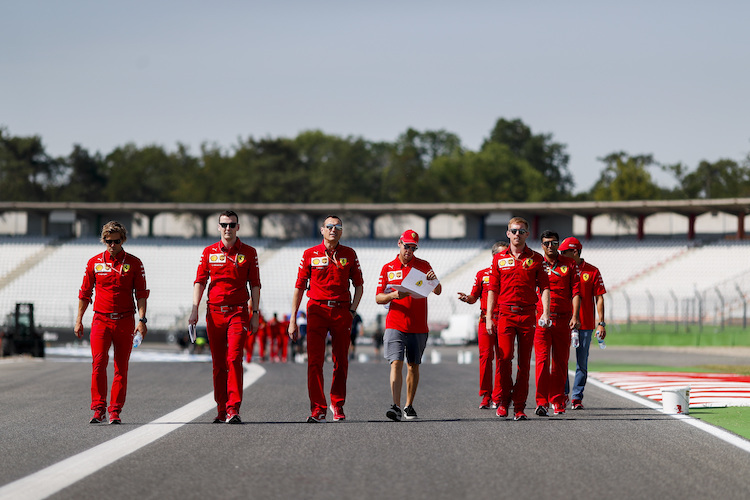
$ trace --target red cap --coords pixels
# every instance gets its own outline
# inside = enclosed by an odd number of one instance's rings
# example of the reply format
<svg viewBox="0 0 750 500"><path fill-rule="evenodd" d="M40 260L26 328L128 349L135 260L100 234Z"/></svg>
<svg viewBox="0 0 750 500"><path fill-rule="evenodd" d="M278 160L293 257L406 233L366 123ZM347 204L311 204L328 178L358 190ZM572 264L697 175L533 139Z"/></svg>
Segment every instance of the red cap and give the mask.
<svg viewBox="0 0 750 500"><path fill-rule="evenodd" d="M401 241L406 244L418 245L419 239L419 235L415 231L411 230L406 230L401 236Z"/></svg>
<svg viewBox="0 0 750 500"><path fill-rule="evenodd" d="M578 239L574 237L568 237L562 241L558 248L560 252L574 249L578 250L582 249L582 245Z"/></svg>

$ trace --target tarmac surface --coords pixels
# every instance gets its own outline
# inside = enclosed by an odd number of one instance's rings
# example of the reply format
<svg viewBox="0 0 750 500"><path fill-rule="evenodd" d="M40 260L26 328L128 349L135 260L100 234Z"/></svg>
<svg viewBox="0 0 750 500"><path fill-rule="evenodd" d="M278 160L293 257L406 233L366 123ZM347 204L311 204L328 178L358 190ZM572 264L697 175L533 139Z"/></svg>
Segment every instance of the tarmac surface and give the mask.
<svg viewBox="0 0 750 500"><path fill-rule="evenodd" d="M26 358L0 361L0 499L17 497L13 486L23 483L29 490L19 498L90 499L148 498L310 498L507 498L553 496L581 498L747 498L749 452L639 402L590 384L586 390L586 409L546 418L533 416L533 375L526 421L499 420L491 410L479 410L477 348L427 347L415 406L420 419L395 423L384 417L390 402L387 363L374 359L370 345L361 347L369 362L350 364L345 422L303 423L309 414L305 364L253 363L247 374L259 378L245 390L241 425L211 424L216 409L211 408L211 363L179 354L181 362L131 361L128 397L121 426L89 425L90 357L49 355L45 360ZM602 351L592 346L591 361L688 366L711 364L750 364L748 350L608 348ZM48 469L77 457L76 480ZM106 466L98 449L121 451L131 445L135 448ZM175 348L146 344L139 355L172 353ZM473 351L472 364L457 364L458 351ZM429 364L432 348L441 352L441 364ZM331 364L326 363L326 385L330 384Z"/></svg>

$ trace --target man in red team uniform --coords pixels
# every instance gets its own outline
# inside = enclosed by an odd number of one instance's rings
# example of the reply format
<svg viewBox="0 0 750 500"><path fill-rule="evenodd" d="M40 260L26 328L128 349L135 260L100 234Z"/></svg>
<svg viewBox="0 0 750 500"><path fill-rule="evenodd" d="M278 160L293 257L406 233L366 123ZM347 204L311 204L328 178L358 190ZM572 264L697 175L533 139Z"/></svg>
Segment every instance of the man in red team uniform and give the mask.
<svg viewBox="0 0 750 500"><path fill-rule="evenodd" d="M580 326L579 319L580 295L575 261L558 253L559 235L552 231L546 231L540 236L544 254L544 265L550 284L550 317L552 324L548 328L536 327L534 342L536 377L536 416L548 416L550 402L554 407L554 415L564 414L566 405L565 386L567 378L567 368L570 351L571 330ZM536 306L538 314L542 313L541 303Z"/></svg>
<svg viewBox="0 0 750 500"><path fill-rule="evenodd" d="M298 336L297 315L304 290L308 288L307 319L308 385L311 413L307 423L324 423L328 406L323 386L323 367L325 356L327 333L331 333L333 370L330 398L334 421L340 421L346 418L343 409L345 401L351 324L363 292L363 278L356 251L339 243L343 230L342 220L337 216L329 215L320 229L324 242L304 251L299 267L293 296L288 335L295 341ZM350 281L354 288L354 297L350 293Z"/></svg>
<svg viewBox="0 0 750 500"><path fill-rule="evenodd" d="M550 304L549 283L543 264L543 257L529 248L526 244L528 233L528 222L520 217L514 217L509 221L507 235L510 242L509 248L496 254L493 259L487 303L487 309L490 313L487 318L487 330L493 332L497 332L500 370L501 400L496 413L498 417L506 418L511 399L514 405L514 420L526 420L525 407L529 389L530 359L534 340L536 303L541 297L542 307L539 323L547 326L549 322L549 308ZM516 338L518 342L517 372L515 384L512 379L512 363ZM542 295L537 297L537 287Z"/></svg>
<svg viewBox="0 0 750 500"><path fill-rule="evenodd" d="M403 415L408 419L418 418L413 406L419 380L419 368L429 332L427 322L427 298L413 295L406 291L394 289L414 270L424 273L427 280L436 280L436 276L429 263L413 256L418 247L419 235L410 229L401 234L398 244L400 250L398 256L382 268L376 291L376 303L388 306L384 337L385 357L390 363L390 382L393 404L386 413L387 417L395 421L401 421L402 411L400 407L404 357L408 366L407 377L406 405L403 410ZM439 283L431 292L437 295L441 294L442 288Z"/></svg>
<svg viewBox="0 0 750 500"><path fill-rule="evenodd" d="M227 210L220 214L218 228L221 235L221 240L203 250L194 285L192 310L188 322L193 325L197 323L199 305L209 278L207 306L207 331L213 364L214 395L218 412L213 423L241 424L239 413L243 394L243 351L248 335L257 332L261 289L257 253L254 248L241 242L237 235L239 228L238 216L235 212ZM251 318L250 307L255 307Z"/></svg>
<svg viewBox="0 0 750 500"><path fill-rule="evenodd" d="M565 256L571 258L577 263L581 300L579 339L579 345L576 349L576 371L572 393L572 409L577 410L583 409L582 399L587 377L587 367L589 351L595 321L594 312L594 302L596 305L599 321L596 327L597 335L603 340L606 336L606 326L604 310L604 296L606 292L602 277L598 269L581 258L582 246L580 241L572 236L562 241L559 250ZM568 391L568 384L566 380L566 395Z"/></svg>
<svg viewBox="0 0 750 500"><path fill-rule="evenodd" d="M479 408L482 409L497 408L500 400L500 378L499 363L495 362L494 379L494 391L493 387L493 361L499 359L499 354L496 334L487 331L486 326L487 296L489 289L489 283L492 266L481 270L477 273L471 293L467 295L461 292L458 293L458 299L469 304L473 304L480 299L480 316L478 326L479 368L479 395L482 399ZM493 256L508 247L507 242L501 241L494 244L491 250Z"/></svg>
<svg viewBox="0 0 750 500"><path fill-rule="evenodd" d="M109 410L109 424L121 424L120 414L126 398L129 359L135 334L140 333L144 338L147 334L146 319L147 299L150 293L146 286L145 272L141 261L136 257L125 252L122 246L127 238L127 231L123 225L115 221L110 221L102 227L101 240L108 250L88 260L79 296L78 312L74 328L75 335L82 339L84 331L82 320L95 289L94 312L90 336L92 355L91 405L94 415L90 423L101 423ZM114 346L114 374L110 395L110 403L107 409L107 379L108 351L110 346ZM137 326L134 317L134 296L139 314Z"/></svg>

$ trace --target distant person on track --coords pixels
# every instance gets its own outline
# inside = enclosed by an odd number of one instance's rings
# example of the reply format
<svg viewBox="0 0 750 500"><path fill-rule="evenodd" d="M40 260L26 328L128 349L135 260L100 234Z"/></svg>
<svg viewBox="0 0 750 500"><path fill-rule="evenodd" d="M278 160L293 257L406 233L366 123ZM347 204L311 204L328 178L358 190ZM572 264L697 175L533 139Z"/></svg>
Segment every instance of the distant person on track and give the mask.
<svg viewBox="0 0 750 500"><path fill-rule="evenodd" d="M376 292L376 302L388 308L385 326L384 338L385 358L390 362L390 385L393 403L386 413L386 417L398 422L404 417L408 419L417 419L417 414L413 406L420 377L419 368L427 341L429 331L427 323L427 298L423 298L402 290L397 290L393 286L399 286L408 275L415 270L424 273L427 280L437 279L434 271L428 262L414 256L414 252L418 249L419 235L411 230L406 230L398 240L399 253L394 260L384 265L381 271ZM402 371L405 357L407 363L406 396L406 406L401 410L401 393L403 377ZM443 287L439 284L430 292L439 295Z"/></svg>
<svg viewBox="0 0 750 500"><path fill-rule="evenodd" d="M550 317L552 324L546 328L537 325L534 340L536 383L536 416L545 417L549 415L550 405L553 405L555 415L565 414L566 406L565 384L567 380L568 364L571 340L571 330L580 326L579 313L581 301L576 263L573 259L560 255L558 251L559 241L558 233L551 231L544 231L541 236L541 241L544 259L543 263L550 283ZM541 299L537 304L537 314L542 315Z"/></svg>
<svg viewBox="0 0 750 500"><path fill-rule="evenodd" d="M356 251L339 243L343 230L341 217L328 215L320 229L323 239L322 244L304 250L299 267L293 295L288 334L293 341L299 338L297 315L304 291L308 289L307 316L308 387L311 415L307 418L307 423L324 423L329 406L324 391L323 367L326 353L326 335L331 332L333 372L330 394L330 404L335 422L345 420L344 409L348 371L348 355L352 322L363 293L363 278ZM353 298L350 292L350 281L354 288Z"/></svg>
<svg viewBox="0 0 750 500"><path fill-rule="evenodd" d="M101 241L106 247L106 251L93 257L88 261L79 293L78 312L74 328L75 335L82 339L84 332L82 319L95 291L93 306L94 313L90 335L92 356L91 409L95 412L89 423L94 424L104 422L108 410L110 424L121 424L120 414L126 399L129 361L135 335L139 333L145 338L147 334L146 319L147 300L149 296L143 264L138 258L124 251L123 245L127 239L127 229L117 221L110 221L102 227ZM111 345L114 349L114 374L110 394L110 402L107 408L107 378L108 352ZM134 313L137 309L139 320L135 321Z"/></svg>
<svg viewBox="0 0 750 500"><path fill-rule="evenodd" d="M576 237L570 237L563 240L559 248L560 252L565 256L574 260L578 268L579 283L581 298L579 341L579 345L576 349L576 372L572 391L569 390L569 383L566 379L566 394L570 394L572 399L571 404L572 410L580 410L584 408L582 402L587 378L589 349L594 328L602 340L606 337L606 328L604 302L606 291L599 269L581 259L582 245ZM595 326L594 304L596 308L599 321Z"/></svg>
<svg viewBox="0 0 750 500"><path fill-rule="evenodd" d="M501 400L495 415L506 419L511 399L514 405L514 420L526 420L525 408L529 390L530 361L533 345L536 320L536 304L541 297L542 311L538 321L548 326L550 304L549 281L543 265L543 257L525 244L529 234L527 221L520 217L514 217L509 222L506 234L510 242L509 248L496 254L493 259L487 303L487 330L497 333L499 352ZM518 341L517 371L515 383L512 378L512 362L514 354L514 343ZM537 296L537 288L541 291L541 296Z"/></svg>
<svg viewBox="0 0 750 500"><path fill-rule="evenodd" d="M497 408L500 401L500 378L499 363L495 362L493 371L493 361L498 360L499 356L496 333L488 332L486 326L487 296L489 289L489 284L492 267L491 266L477 272L471 293L467 295L461 292L458 293L458 299L469 304L473 304L480 299L480 314L478 326L479 372L479 395L482 399L478 408L482 409ZM508 247L508 242L500 241L494 244L491 250L492 256Z"/></svg>
<svg viewBox="0 0 750 500"><path fill-rule="evenodd" d="M360 332L362 328L362 319L359 314L355 314L353 318L351 332L351 341L349 353L349 359L351 360L355 358L356 354L356 345L357 339L360 335Z"/></svg>
<svg viewBox="0 0 750 500"><path fill-rule="evenodd" d="M213 423L241 424L240 409L243 397L243 352L248 336L257 333L259 324L259 311L261 283L256 249L240 241L237 235L240 226L236 212L228 210L220 214L217 227L221 236L220 241L205 248L202 253L194 284L192 309L188 322L193 325L197 323L199 306L208 282L207 312L206 316L207 330L213 365L214 398L217 404L217 413ZM250 315L251 306L256 309Z"/></svg>

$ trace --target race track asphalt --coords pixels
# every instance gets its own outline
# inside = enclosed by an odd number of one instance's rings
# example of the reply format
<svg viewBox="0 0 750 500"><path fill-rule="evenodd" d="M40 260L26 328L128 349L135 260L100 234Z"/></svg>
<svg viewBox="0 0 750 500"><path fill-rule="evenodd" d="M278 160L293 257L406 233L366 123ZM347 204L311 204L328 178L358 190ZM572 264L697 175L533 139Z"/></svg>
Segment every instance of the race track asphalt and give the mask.
<svg viewBox="0 0 750 500"><path fill-rule="evenodd" d="M587 389L585 410L547 418L533 416L533 375L527 421L500 420L492 410L478 410L476 353L472 364L457 364L454 349L445 348L441 364L424 364L415 405L420 419L395 423L384 418L390 401L386 362L351 363L345 422L303 423L309 413L305 364L263 364L264 375L246 390L242 410L243 426L212 424L213 409L132 453L54 493L51 498L64 499L293 498L297 499L400 498L420 499L553 497L625 499L640 498L746 498L750 490L749 453L651 408L590 385ZM131 362L128 398L120 426L88 425L90 360L49 356L46 360L25 359L0 362L0 499L7 485L147 424L211 392L211 364L204 362ZM713 355L728 365L724 354L659 353L610 349L596 355L627 359L655 356L683 362L695 354L703 365ZM326 364L326 381L329 385L331 365Z"/></svg>

